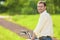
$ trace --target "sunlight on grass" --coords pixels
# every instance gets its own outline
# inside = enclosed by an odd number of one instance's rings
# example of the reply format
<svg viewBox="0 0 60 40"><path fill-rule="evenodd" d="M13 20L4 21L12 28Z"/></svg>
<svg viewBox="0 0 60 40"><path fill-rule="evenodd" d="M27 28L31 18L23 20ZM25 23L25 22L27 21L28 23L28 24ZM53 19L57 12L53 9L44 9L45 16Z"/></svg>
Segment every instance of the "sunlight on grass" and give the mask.
<svg viewBox="0 0 60 40"><path fill-rule="evenodd" d="M4 28L0 26L0 40L25 40L25 39L20 37L16 34L12 32L7 29Z"/></svg>
<svg viewBox="0 0 60 40"><path fill-rule="evenodd" d="M14 15L16 16L12 16L12 22L16 22L15 23L23 26L31 30L35 30L34 29L36 26L38 22L39 15ZM52 17L53 22L54 26L54 36L60 38L60 32L59 34L60 28L60 15L51 15Z"/></svg>
<svg viewBox="0 0 60 40"><path fill-rule="evenodd" d="M60 15L52 15L53 22L54 26L54 36L55 36L60 38Z"/></svg>
<svg viewBox="0 0 60 40"><path fill-rule="evenodd" d="M39 15L15 15L17 16L13 16L12 21L13 22L14 22L27 28L31 30L33 30L35 27L38 21ZM31 27L32 27L32 28L31 29Z"/></svg>

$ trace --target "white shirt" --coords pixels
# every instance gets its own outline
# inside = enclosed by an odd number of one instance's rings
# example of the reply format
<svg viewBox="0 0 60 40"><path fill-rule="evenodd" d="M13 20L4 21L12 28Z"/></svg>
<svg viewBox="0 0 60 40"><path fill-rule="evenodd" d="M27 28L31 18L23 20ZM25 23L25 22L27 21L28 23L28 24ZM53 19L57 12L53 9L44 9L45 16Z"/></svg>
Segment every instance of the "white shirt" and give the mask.
<svg viewBox="0 0 60 40"><path fill-rule="evenodd" d="M40 17L37 25L34 31L33 32L38 36L36 37L47 36L53 36L53 26L51 17L46 11L46 9L44 12L40 14Z"/></svg>

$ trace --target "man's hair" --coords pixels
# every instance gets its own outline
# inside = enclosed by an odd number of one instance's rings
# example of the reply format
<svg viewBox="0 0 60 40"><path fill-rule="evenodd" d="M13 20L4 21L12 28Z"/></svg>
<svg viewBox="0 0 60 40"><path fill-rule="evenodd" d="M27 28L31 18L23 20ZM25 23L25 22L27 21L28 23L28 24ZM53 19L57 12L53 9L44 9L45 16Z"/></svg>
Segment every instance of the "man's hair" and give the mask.
<svg viewBox="0 0 60 40"><path fill-rule="evenodd" d="M46 2L44 1L38 1L38 4L42 4L41 3L45 5L43 6L46 6Z"/></svg>

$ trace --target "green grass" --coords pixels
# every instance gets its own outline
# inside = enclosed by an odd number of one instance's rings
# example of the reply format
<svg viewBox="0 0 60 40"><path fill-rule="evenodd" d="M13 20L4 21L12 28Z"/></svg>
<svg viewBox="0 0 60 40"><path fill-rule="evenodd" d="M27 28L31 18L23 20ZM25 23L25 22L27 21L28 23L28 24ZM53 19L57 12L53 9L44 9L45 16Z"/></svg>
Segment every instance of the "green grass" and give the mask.
<svg viewBox="0 0 60 40"><path fill-rule="evenodd" d="M14 16L12 16L12 20L10 20L10 21L23 26L31 30L34 30L35 27L36 27L37 23L38 23L39 15L14 15ZM53 24L54 24L54 35L55 37L60 38L60 15L51 15L52 16ZM3 31L1 31L2 29L0 28L1 30L0 31L1 36L3 37L2 39L5 40L6 38L7 40L10 39L10 40L18 40L21 39L16 35L14 33L7 32L9 30L3 29ZM8 33L10 34L8 35ZM1 33L1 32L3 32ZM0 38L1 39L1 37ZM22 39L24 39L22 38ZM6 30L6 31L5 30ZM16 38L17 37L17 38Z"/></svg>
<svg viewBox="0 0 60 40"><path fill-rule="evenodd" d="M25 40L25 39L20 37L16 34L12 32L7 29L6 29L1 26L0 27L0 40Z"/></svg>
<svg viewBox="0 0 60 40"><path fill-rule="evenodd" d="M38 22L39 15L14 15L16 16L12 16L12 22L16 22L15 23L23 26L31 30L35 30L34 29L36 26ZM53 22L54 26L54 36L60 38L60 31L59 33L60 29L60 15L51 15L52 17Z"/></svg>
<svg viewBox="0 0 60 40"><path fill-rule="evenodd" d="M38 21L39 15L16 15L12 17L12 22L16 23L17 24L21 25L31 30L33 30L35 27Z"/></svg>
<svg viewBox="0 0 60 40"><path fill-rule="evenodd" d="M55 36L60 38L60 15L52 15L53 22L54 26L54 34Z"/></svg>

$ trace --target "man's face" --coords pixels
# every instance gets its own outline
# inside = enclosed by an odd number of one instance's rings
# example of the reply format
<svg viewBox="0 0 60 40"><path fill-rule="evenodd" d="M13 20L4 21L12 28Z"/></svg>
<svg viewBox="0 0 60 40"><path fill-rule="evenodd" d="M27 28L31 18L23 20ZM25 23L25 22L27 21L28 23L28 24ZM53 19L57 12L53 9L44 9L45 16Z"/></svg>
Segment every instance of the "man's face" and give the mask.
<svg viewBox="0 0 60 40"><path fill-rule="evenodd" d="M39 13L41 13L46 10L46 5L45 7L43 3L39 3L41 4L37 4L37 9Z"/></svg>

